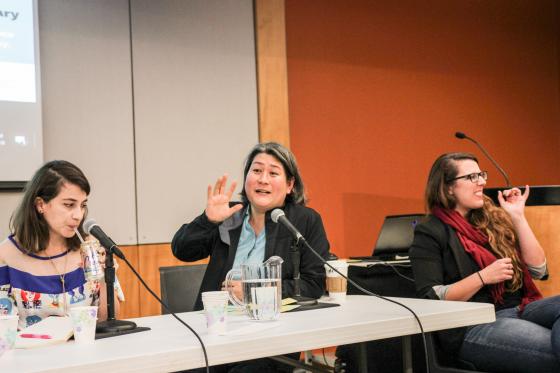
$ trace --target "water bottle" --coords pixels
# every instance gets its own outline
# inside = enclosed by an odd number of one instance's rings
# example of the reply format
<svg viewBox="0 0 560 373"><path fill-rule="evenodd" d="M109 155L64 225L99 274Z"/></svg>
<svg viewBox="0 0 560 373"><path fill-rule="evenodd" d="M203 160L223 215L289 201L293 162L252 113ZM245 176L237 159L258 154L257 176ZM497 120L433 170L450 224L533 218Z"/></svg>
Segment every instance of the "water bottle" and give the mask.
<svg viewBox="0 0 560 373"><path fill-rule="evenodd" d="M104 270L101 265L99 261L99 255L98 251L101 246L97 240L89 240L81 243L81 251L84 265L83 266L84 273L86 281L99 280L104 279Z"/></svg>

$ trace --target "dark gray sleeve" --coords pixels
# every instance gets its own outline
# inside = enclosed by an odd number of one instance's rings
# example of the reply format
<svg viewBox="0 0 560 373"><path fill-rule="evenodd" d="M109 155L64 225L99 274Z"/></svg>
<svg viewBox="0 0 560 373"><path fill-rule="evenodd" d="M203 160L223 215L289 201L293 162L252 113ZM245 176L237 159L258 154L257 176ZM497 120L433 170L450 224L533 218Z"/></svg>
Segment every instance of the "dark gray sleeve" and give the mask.
<svg viewBox="0 0 560 373"><path fill-rule="evenodd" d="M413 243L409 253L416 286L417 295L422 298L435 299L440 299L433 288L442 285L443 285L444 273L443 257L442 252L444 248L442 246L441 233L429 226L424 224L419 224L415 230Z"/></svg>

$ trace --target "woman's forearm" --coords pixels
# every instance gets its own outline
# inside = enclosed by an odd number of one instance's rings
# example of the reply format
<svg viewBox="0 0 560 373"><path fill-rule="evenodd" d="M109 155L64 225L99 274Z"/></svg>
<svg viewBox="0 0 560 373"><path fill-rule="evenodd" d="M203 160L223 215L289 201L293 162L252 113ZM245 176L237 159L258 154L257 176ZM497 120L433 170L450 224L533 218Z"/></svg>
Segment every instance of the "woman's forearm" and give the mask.
<svg viewBox="0 0 560 373"><path fill-rule="evenodd" d="M454 283L449 287L444 300L465 301L469 300L484 286L483 282L484 280L481 276L479 272L476 272L471 275L461 280Z"/></svg>
<svg viewBox="0 0 560 373"><path fill-rule="evenodd" d="M533 232L524 215L518 217L512 218L514 228L518 237L523 261L527 264L533 266L541 266L545 261L545 254L543 249Z"/></svg>

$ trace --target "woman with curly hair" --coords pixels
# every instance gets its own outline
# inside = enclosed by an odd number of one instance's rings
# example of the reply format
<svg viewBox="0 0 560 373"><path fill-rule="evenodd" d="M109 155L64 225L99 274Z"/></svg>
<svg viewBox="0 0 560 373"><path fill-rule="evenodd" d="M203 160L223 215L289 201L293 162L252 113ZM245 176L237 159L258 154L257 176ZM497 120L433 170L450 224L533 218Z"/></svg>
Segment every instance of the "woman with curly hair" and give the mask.
<svg viewBox="0 0 560 373"><path fill-rule="evenodd" d="M426 206L429 213L428 218L416 227L414 241L410 254L418 294L423 298L494 303L496 311L496 322L439 332L437 338L442 348L458 362L479 370L490 372L560 372L560 323L556 321L560 315L560 297L542 298L532 279L545 279L548 275L544 251L532 231L524 215L525 202L529 194L529 186L523 194L517 187L498 193L499 207L483 194L488 174L480 169L476 157L467 153L449 153L441 156L435 161L430 172L425 193Z"/></svg>

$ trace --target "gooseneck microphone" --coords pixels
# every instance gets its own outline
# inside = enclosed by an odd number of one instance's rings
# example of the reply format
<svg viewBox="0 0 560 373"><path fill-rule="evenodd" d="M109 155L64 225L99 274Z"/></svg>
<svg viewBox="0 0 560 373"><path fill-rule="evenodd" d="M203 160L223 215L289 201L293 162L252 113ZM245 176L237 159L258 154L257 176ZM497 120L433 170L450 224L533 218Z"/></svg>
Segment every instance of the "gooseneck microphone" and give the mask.
<svg viewBox="0 0 560 373"><path fill-rule="evenodd" d="M455 137L459 139L465 139L469 140L475 144L493 164L503 176L509 189L512 186L508 176L506 173L493 158L489 154L484 148L483 146L479 144L476 140L466 135L465 133L461 132L455 132Z"/></svg>
<svg viewBox="0 0 560 373"><path fill-rule="evenodd" d="M280 209L274 209L271 214L271 219L276 223L280 223L286 227L294 237L293 241L290 248L290 255L293 268L292 267L294 286L294 293L292 298L296 300L298 305L307 306L315 305L318 303L316 299L302 296L300 286L300 265L301 257L299 247L300 242L305 241L302 234L296 229L286 217L284 211Z"/></svg>
<svg viewBox="0 0 560 373"><path fill-rule="evenodd" d="M109 251L113 253L121 259L124 259L124 255L113 240L106 234L96 222L94 219L89 219L84 222L83 227L84 231L89 234L98 239L101 245Z"/></svg>
<svg viewBox="0 0 560 373"><path fill-rule="evenodd" d="M430 372L424 329L420 320L416 313L409 307L399 302L374 293L364 288L332 266L314 249L310 245L299 231L293 225L287 218L283 210L276 208L271 213L271 218L273 222L282 224L291 232L297 242L303 243L309 251L313 254L325 265L329 267L365 294L379 298L398 305L408 310L415 318L419 326L423 341L426 368L426 372Z"/></svg>
<svg viewBox="0 0 560 373"><path fill-rule="evenodd" d="M294 236L294 237L298 243L301 240L305 240L302 235L291 223L287 218L285 215L284 211L278 208L273 210L271 214L271 218L274 223L280 223L286 227Z"/></svg>
<svg viewBox="0 0 560 373"><path fill-rule="evenodd" d="M176 320L189 329L198 340L203 351L206 373L210 372L209 367L208 356L205 345L200 336L196 331L173 312L166 303L159 298L155 293L146 283L141 276L126 258L122 252L115 243L99 226L93 219L88 219L83 224L83 228L86 233L91 235L99 240L100 244L106 249L105 272L105 280L107 291L107 320L97 323L96 332L108 335L114 335L125 334L137 331L149 330L149 328L143 327L138 328L134 322L115 319L114 292L115 270L113 259L113 253L122 259L144 287Z"/></svg>
<svg viewBox="0 0 560 373"><path fill-rule="evenodd" d="M98 239L101 245L106 249L106 253L104 269L104 278L106 286L107 308L107 320L101 322L97 324L96 331L100 333L106 333L110 335L117 335L124 332L138 329L134 322L115 319L115 302L114 285L116 277L116 270L114 265L113 254L126 261L124 255L117 246L112 239L108 237L93 219L89 219L84 222L83 227L86 233Z"/></svg>

